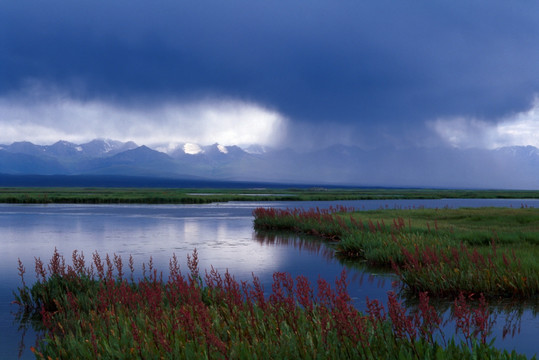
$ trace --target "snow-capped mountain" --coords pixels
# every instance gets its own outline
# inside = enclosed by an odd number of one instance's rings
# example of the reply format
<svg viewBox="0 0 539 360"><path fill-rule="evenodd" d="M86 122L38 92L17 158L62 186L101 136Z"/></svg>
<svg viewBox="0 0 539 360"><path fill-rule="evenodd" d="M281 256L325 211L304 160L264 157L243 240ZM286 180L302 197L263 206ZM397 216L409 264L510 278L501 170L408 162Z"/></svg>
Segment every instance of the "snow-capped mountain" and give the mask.
<svg viewBox="0 0 539 360"><path fill-rule="evenodd" d="M209 156L219 154L238 153L238 149L241 152L249 152L244 150L237 146L227 146L217 143L210 145L205 146L193 143L172 143L170 144L159 145L152 147L156 150L167 154L175 158L181 157L187 155L204 155Z"/></svg>
<svg viewBox="0 0 539 360"><path fill-rule="evenodd" d="M182 149L184 154L193 155L199 154L203 152L203 149L199 146L201 145L191 143L187 143L183 145L181 149Z"/></svg>
<svg viewBox="0 0 539 360"><path fill-rule="evenodd" d="M225 146L220 144L204 145L189 143L167 144L151 148L133 143L110 140L94 140L84 144L75 144L63 141L50 145L36 145L29 142L17 142L10 145L0 145L0 174L54 174L77 175L92 174L107 175L138 175L174 178L203 178L217 180L258 181L321 184L337 184L383 186L417 186L539 189L539 149L532 146L514 146L494 150L476 149L426 148L364 150L358 147L339 145L304 153L296 152L290 149L271 149L260 146L253 146L243 149L237 146Z"/></svg>
<svg viewBox="0 0 539 360"><path fill-rule="evenodd" d="M51 145L36 145L29 142L16 142L9 145L4 145L2 150L12 153L24 154L41 157L44 156L49 156L53 158L89 158L111 156L124 151L136 148L138 146L133 142L122 142L113 140L101 139L97 139L80 145L65 141L59 141Z"/></svg>
<svg viewBox="0 0 539 360"><path fill-rule="evenodd" d="M125 151L134 149L138 147L138 145L132 141L126 142L122 142L113 140L105 139L101 139L97 140L93 140L89 142L76 147L86 155L90 157L98 157L111 156L119 153Z"/></svg>

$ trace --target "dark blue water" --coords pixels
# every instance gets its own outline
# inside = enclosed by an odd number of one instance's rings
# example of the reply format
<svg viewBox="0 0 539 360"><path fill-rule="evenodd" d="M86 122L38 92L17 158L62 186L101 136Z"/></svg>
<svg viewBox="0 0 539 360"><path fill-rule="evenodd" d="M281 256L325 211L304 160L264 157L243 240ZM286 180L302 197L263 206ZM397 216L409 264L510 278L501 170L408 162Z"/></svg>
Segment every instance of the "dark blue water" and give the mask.
<svg viewBox="0 0 539 360"><path fill-rule="evenodd" d="M137 266L147 262L151 256L155 265L166 273L171 255L175 253L187 272L185 258L196 248L199 254L201 269L208 269L212 265L221 272L228 270L239 280L250 280L253 273L260 278L266 289L271 290L272 274L277 271L290 272L294 277L301 274L308 276L313 284L321 277L332 283L344 268L348 270L349 291L357 307L364 308L366 296L384 301L394 279L390 276L355 267L347 267L334 258L332 250L320 242L313 242L293 236L273 236L254 233L252 210L259 206L284 208L291 207L326 207L339 205L352 206L358 209L432 207L525 206L539 207L539 200L389 200L382 201L296 202L249 202L194 205L0 205L0 231L3 250L0 254L0 345L3 359L17 358L21 336L11 314L18 306L9 304L13 300L12 291L21 284L17 274L17 257L25 263L27 283L34 279L34 256L48 261L56 247L69 261L73 250L83 251L88 263L93 253L122 255L126 261L131 253ZM535 339L539 333L539 320L530 310L523 309L520 318L520 335L502 340L502 331L507 315L500 312L495 328L496 345L530 355L537 352ZM28 349L34 342L34 334L30 331L26 335L21 359L34 358Z"/></svg>

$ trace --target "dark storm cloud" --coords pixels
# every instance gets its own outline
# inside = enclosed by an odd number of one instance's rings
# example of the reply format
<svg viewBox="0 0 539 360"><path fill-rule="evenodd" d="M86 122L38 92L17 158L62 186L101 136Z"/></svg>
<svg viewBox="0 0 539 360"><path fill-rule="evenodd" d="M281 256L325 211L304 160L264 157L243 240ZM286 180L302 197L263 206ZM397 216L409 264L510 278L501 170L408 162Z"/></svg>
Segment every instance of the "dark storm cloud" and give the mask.
<svg viewBox="0 0 539 360"><path fill-rule="evenodd" d="M304 131L309 125L324 126L334 124L350 128L357 137L376 128L381 139L389 141L396 133L420 131L425 121L452 116L469 116L493 122L508 114L528 109L539 88L539 23L536 19L539 9L538 2L470 1L423 1L419 2L353 1L340 2L318 1L301 2L215 1L187 2L165 1L42 1L4 1L0 7L0 95L16 93L29 81L38 81L60 87L75 97L107 99L113 102L153 102L159 99L225 97L258 103L275 109L291 120L290 131Z"/></svg>

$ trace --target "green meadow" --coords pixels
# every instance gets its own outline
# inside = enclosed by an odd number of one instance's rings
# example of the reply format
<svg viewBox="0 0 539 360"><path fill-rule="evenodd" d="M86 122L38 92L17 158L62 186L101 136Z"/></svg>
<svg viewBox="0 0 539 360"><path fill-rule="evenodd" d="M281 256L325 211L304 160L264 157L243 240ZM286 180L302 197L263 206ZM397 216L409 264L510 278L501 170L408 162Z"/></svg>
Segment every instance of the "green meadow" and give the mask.
<svg viewBox="0 0 539 360"><path fill-rule="evenodd" d="M15 188L0 188L0 203L68 203L109 204L120 203L156 204L184 204L238 201L290 201L358 200L414 199L471 198L530 199L539 198L539 191L479 190L410 189L341 189L317 187L305 188L282 188L210 189L186 189L132 188L85 188L57 187L38 188L19 187Z"/></svg>

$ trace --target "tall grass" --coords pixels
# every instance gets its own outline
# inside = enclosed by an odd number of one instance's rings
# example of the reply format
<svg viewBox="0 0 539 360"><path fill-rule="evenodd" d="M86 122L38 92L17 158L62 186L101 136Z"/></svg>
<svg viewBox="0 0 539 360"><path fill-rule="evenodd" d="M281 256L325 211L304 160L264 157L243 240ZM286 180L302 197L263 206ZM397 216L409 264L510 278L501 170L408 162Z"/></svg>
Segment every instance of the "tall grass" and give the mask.
<svg viewBox="0 0 539 360"><path fill-rule="evenodd" d="M348 208L340 208L302 210L298 209L269 209L259 208L254 211L255 229L278 229L318 235L332 241L338 256L366 260L369 265L392 267L401 280L405 291L416 293L426 291L433 296L456 296L460 293L473 294L483 293L488 297L532 298L539 295L539 264L536 260L539 253L534 236L520 237L523 228L527 233L536 227L539 231L539 212L535 209L512 209L510 213L504 209L473 209L473 217L455 227L442 219L449 211L453 217L463 214L469 214L471 210L419 210L429 221L422 227L418 225L417 213L410 211L388 211L398 216L390 220L385 215L376 220L373 215L385 214L383 210L371 212L355 212ZM509 216L508 222L515 221L523 225L515 231L497 223L496 231L492 231L489 246L483 246L483 241L475 241L476 224L471 227L470 222L491 224L497 219L501 222L500 213ZM439 216L442 220L427 218L433 214ZM402 214L409 214L415 218L403 219Z"/></svg>
<svg viewBox="0 0 539 360"><path fill-rule="evenodd" d="M481 358L504 359L526 357L493 348L488 338L492 321L484 299L475 309L461 296L454 303L455 326L463 340L445 339L440 329L442 321L440 316L430 304L427 293L420 293L418 311L408 311L393 292L389 293L386 307L376 300L367 300L368 310L363 314L353 307L347 291L347 280L344 271L333 286L321 279L313 287L304 276L292 277L285 273L274 273L271 291L268 295L256 276L251 282L238 282L227 272L223 275L212 268L204 274L200 274L196 250L187 260L188 274L183 275L175 255L170 261L168 280L150 262L143 265L143 277L135 281L132 257L129 261L129 272L126 276L121 256L106 257L104 262L96 252L89 267L85 265L83 254L73 253L73 265L66 265L64 258L56 250L47 267L40 259L36 260L37 282L29 288L24 279L25 267L19 262L22 286L15 295L25 317L36 316L47 337L32 350L38 359L90 359L103 358L126 359L226 359L299 358L310 359L391 358L414 359L470 359Z"/></svg>

